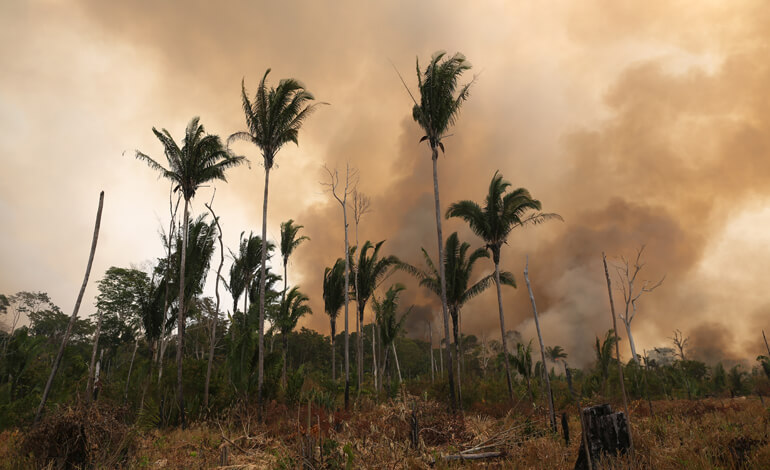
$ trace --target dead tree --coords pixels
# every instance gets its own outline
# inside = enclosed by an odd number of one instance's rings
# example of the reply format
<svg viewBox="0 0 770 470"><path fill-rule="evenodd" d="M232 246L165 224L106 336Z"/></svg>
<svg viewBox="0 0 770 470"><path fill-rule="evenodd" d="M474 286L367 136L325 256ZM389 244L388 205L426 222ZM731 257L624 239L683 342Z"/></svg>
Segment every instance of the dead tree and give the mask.
<svg viewBox="0 0 770 470"><path fill-rule="evenodd" d="M355 241L357 249L359 248L358 228L362 217L370 211L370 198L364 194L358 192L357 183L353 189L352 193L353 211L355 226ZM356 329L358 341L357 348L357 379L358 393L360 393L362 381L364 365L363 356L364 356L363 347L363 313L361 310L356 316ZM354 266L354 286L357 296L359 291L358 280L358 267L356 263ZM356 301L358 307L358 297Z"/></svg>
<svg viewBox="0 0 770 470"><path fill-rule="evenodd" d="M624 313L619 315L625 326L633 359L639 366L639 362L631 329L631 324L637 313L637 305L639 300L642 295L653 291L663 283L665 275L656 283L654 284L646 280L642 281L641 288L636 284L638 276L645 264L641 260L646 245L642 245L637 251L636 258L632 265L627 258L621 257L622 265L615 267L621 282L621 289L624 300Z"/></svg>
<svg viewBox="0 0 770 470"><path fill-rule="evenodd" d="M431 372L431 383L433 384L435 380L435 365L433 349L433 345L432 326L430 321L426 321L428 328L429 334L430 350Z"/></svg>
<svg viewBox="0 0 770 470"><path fill-rule="evenodd" d="M689 341L689 337L685 337L679 329L673 331L674 335L670 338L676 347L678 351L678 355L681 361L686 361L685 350L687 346Z"/></svg>
<svg viewBox="0 0 770 470"><path fill-rule="evenodd" d="M222 238L222 232L219 220L212 207L216 189L215 189L210 203L205 205L212 215L217 227L218 239L220 247L220 263L218 267L215 285L215 294L216 302L215 309L212 316L211 323L211 333L205 385L204 390L204 407L208 412L209 398L209 388L216 342L216 330L219 313L220 303L219 285L221 276L221 272L224 261L224 248Z"/></svg>
<svg viewBox="0 0 770 470"><path fill-rule="evenodd" d="M632 436L630 426L630 418L628 410L627 398L625 390L623 370L622 364L619 353L619 341L615 341L616 355L618 367L620 387L622 393L625 415L628 422L628 433L629 445L632 459L634 459L634 449ZM602 254L605 273L608 289L609 300L611 312L613 328L613 332L617 332L616 325L616 316L612 294L611 282L604 251Z"/></svg>
<svg viewBox="0 0 770 470"><path fill-rule="evenodd" d="M328 174L329 179L329 183L321 183L330 192L340 205L343 213L344 235L345 283L345 316L344 320L345 330L344 350L345 364L345 392L344 396L345 410L349 409L350 374L349 367L349 301L350 287L349 283L350 275L350 254L348 232L347 207L347 201L357 178L357 170L351 169L349 163L346 163L346 174L344 188L339 187L341 185L339 174L335 167L333 171L326 166L323 167Z"/></svg>
<svg viewBox="0 0 770 470"><path fill-rule="evenodd" d="M543 342L536 305L528 274L528 257L527 255L524 274L533 310L533 314L535 321L540 347L541 355L541 359L543 366L543 375L545 380L547 396L548 396L549 416L552 430L556 433L556 423L554 410L553 397L551 390L550 379L547 370L547 365L545 355L545 350Z"/></svg>
<svg viewBox="0 0 770 470"><path fill-rule="evenodd" d="M104 199L104 191L101 191L99 201L91 247L84 278L71 316L66 330L63 336L59 350L53 364L52 369L45 387L42 398L34 419L34 423L38 422L46 403L52 384L57 372L68 340L77 319L77 316L88 281L97 245Z"/></svg>

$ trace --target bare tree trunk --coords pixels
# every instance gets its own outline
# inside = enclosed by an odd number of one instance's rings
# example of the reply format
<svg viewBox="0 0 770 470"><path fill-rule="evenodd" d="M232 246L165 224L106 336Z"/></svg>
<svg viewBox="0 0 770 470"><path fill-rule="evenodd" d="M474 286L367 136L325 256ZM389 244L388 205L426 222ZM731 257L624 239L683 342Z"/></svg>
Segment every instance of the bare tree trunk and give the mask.
<svg viewBox="0 0 770 470"><path fill-rule="evenodd" d="M623 397L624 409L626 417L628 421L628 429L631 457L634 462L635 460L633 439L632 437L630 417L628 409L627 399L625 390L623 370L619 352L619 341L615 340L615 344L618 367L620 385ZM617 336L616 317L613 298L612 296L611 283L606 260L604 252L602 254L604 267L608 290L613 326L613 330Z"/></svg>
<svg viewBox="0 0 770 470"><path fill-rule="evenodd" d="M632 359L639 365L640 365L636 351L634 339L631 330L631 325L630 321L624 321L623 322L626 328L627 334L632 355Z"/></svg>
<svg viewBox="0 0 770 470"><path fill-rule="evenodd" d="M446 354L450 403L450 408L453 412L457 407L457 400L456 400L452 358L449 319L446 290L446 281L444 257L442 225L441 222L441 210L439 193L438 172L437 166L438 152L436 147L432 145L432 156L433 178L436 222L437 228L439 269L441 289L441 298L445 337L447 343Z"/></svg>
<svg viewBox="0 0 770 470"><path fill-rule="evenodd" d="M453 327L454 343L456 359L457 371L457 395L458 407L462 409L462 392L460 363L461 351L460 347L459 326L459 318L457 316L458 312L454 312L453 317L457 317L457 322L453 320ZM454 307L451 309L454 310Z"/></svg>
<svg viewBox="0 0 770 470"><path fill-rule="evenodd" d="M132 355L128 372L124 394L124 402L128 402L128 393L131 375L136 353L138 349L139 343L138 338L135 341L135 346Z"/></svg>
<svg viewBox="0 0 770 470"><path fill-rule="evenodd" d="M400 384L402 381L402 377L399 364L397 352L395 346L395 340L391 345L397 370L399 382Z"/></svg>
<svg viewBox="0 0 770 470"><path fill-rule="evenodd" d="M553 400L549 376L547 370L547 365L545 355L545 350L542 337L536 305L528 274L528 255L527 258L524 274L532 306L539 342L541 354L541 359L543 367L543 373L545 380L546 389L548 398L549 414L552 430L556 433L556 424Z"/></svg>
<svg viewBox="0 0 770 470"><path fill-rule="evenodd" d="M509 399L512 404L514 399L512 380L508 355L508 351L505 331L505 322L503 310L499 264L499 258L494 260L495 268L495 283L497 292L498 302L499 318L501 330L501 340L503 352L504 362L506 370L506 376L509 394Z"/></svg>
<svg viewBox="0 0 770 470"><path fill-rule="evenodd" d="M264 328L265 306L266 275L267 245L267 235L266 230L267 220L268 198L269 179L270 167L266 163L265 167L265 176L263 206L262 237L261 262L261 266L259 290L259 309L258 332L258 389L257 393L258 413L258 421L262 422L263 404L264 361ZM248 285L246 295L248 298ZM246 311L244 311L244 316L246 315Z"/></svg>
<svg viewBox="0 0 770 470"><path fill-rule="evenodd" d="M183 347L185 323L185 307L184 303L185 291L185 276L186 254L188 243L189 219L189 200L185 197L182 249L181 256L180 275L179 306L177 317L177 395L178 405L180 412L180 421L182 429L186 429L186 421L184 405L183 382L183 359L184 351Z"/></svg>
<svg viewBox="0 0 770 470"><path fill-rule="evenodd" d="M104 191L101 191L99 201L93 237L89 257L83 282L76 301L74 308L64 335L50 374L44 390L42 398L34 419L34 423L38 422L46 403L54 379L58 370L66 345L75 323L80 306L87 284L95 253L98 237L103 206L104 195Z"/></svg>
<svg viewBox="0 0 770 470"><path fill-rule="evenodd" d="M766 348L768 352L768 356L770 359L770 345L768 345L768 342L766 337L765 334L764 330L762 330L763 337L766 347Z"/></svg>
<svg viewBox="0 0 770 470"><path fill-rule="evenodd" d="M349 371L349 284L349 271L350 273L349 256L348 223L347 219L346 204L342 203L345 238L345 321L344 319L345 327L345 391L344 398L345 410L349 410L350 369ZM345 200L347 196L347 188L346 190Z"/></svg>
<svg viewBox="0 0 770 470"><path fill-rule="evenodd" d="M220 263L217 272L215 287L215 294L216 302L215 309L212 321L211 336L209 348L209 353L204 391L204 407L208 411L209 401L209 390L216 340L216 330L220 305L219 283L224 260L224 250L222 238L222 232L220 223L210 204L207 207L211 213L217 226L218 235L218 239L220 246Z"/></svg>
<svg viewBox="0 0 770 470"><path fill-rule="evenodd" d="M92 355L89 368L89 374L86 392L86 403L90 403L92 398L93 390L93 385L95 378L95 368L98 345L102 323L103 313L99 310L96 330L94 334L92 351Z"/></svg>
<svg viewBox="0 0 770 470"><path fill-rule="evenodd" d="M162 378L164 358L165 358L165 353L167 349L168 343L167 339L166 341L161 341L160 351L158 360L159 364L158 379L158 384L160 384Z"/></svg>
<svg viewBox="0 0 770 470"><path fill-rule="evenodd" d="M443 362L444 352L441 345L441 339L439 339L439 349L440 369L440 375L443 379L444 370L443 366Z"/></svg>

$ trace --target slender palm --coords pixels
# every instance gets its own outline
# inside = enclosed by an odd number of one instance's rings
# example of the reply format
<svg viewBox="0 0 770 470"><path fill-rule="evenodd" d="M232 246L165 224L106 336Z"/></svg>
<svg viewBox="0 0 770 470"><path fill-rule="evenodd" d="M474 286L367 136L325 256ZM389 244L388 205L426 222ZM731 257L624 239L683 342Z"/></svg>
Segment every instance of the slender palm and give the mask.
<svg viewBox="0 0 770 470"><path fill-rule="evenodd" d="M596 336L595 345L595 350L597 366L603 380L606 381L609 377L610 366L613 360L612 353L612 349L618 339L613 329L609 329L605 335L604 340L600 341L600 339Z"/></svg>
<svg viewBox="0 0 770 470"><path fill-rule="evenodd" d="M380 257L380 250L385 241L383 240L373 245L370 241L365 242L359 253L356 269L358 276L356 299L358 311L358 324L363 326L365 306L381 282L392 268L398 267L401 263L397 257L391 256ZM361 382L363 374L363 338L359 331L358 338L357 352L358 374L358 386L360 391Z"/></svg>
<svg viewBox="0 0 770 470"><path fill-rule="evenodd" d="M465 200L452 204L447 211L446 217L459 217L466 221L474 233L485 241L487 249L491 251L495 268L495 276L497 288L499 317L503 350L508 351L507 346L501 288L502 281L499 268L502 244L507 243L508 236L515 227L531 224L537 224L553 218L562 219L558 215L538 212L527 215L530 210L540 211L541 203L531 197L529 192L524 187L505 194L511 185L496 171L491 181L483 209L475 201ZM510 398L513 402L513 389L508 358L505 353L505 364Z"/></svg>
<svg viewBox="0 0 770 470"><path fill-rule="evenodd" d="M332 380L336 380L335 335L336 337L336 321L341 309L344 305L345 301L345 261L340 257L331 268L327 267L324 272L323 285L323 289L324 309L330 320L331 336L332 364Z"/></svg>
<svg viewBox="0 0 770 470"><path fill-rule="evenodd" d="M308 104L315 99L299 81L291 78L280 80L278 87L267 87L266 79L271 69L267 69L261 80L253 100L249 99L243 80L242 83L242 104L248 129L231 135L228 141L239 140L249 141L258 147L262 154L265 173L263 207L262 240L268 236L266 231L269 178L277 153L284 145L290 142L298 144L298 133L304 122L313 112L318 104ZM266 279L263 274L260 278L259 292L260 304L259 316L258 391L259 412L261 417L263 383L264 379L264 336L265 290ZM262 253L261 265L266 266L266 253Z"/></svg>
<svg viewBox="0 0 770 470"><path fill-rule="evenodd" d="M457 119L462 104L467 100L472 82L461 86L458 82L462 74L472 67L462 54L458 53L448 58L445 52L436 52L422 73L417 59L416 68L420 98L419 102L410 94L414 103L412 114L414 120L418 123L425 133L420 142L427 141L431 151L438 249L438 259L443 259L443 240L437 166L439 148L444 152L443 139L447 136L447 132ZM449 318L447 307L444 268L442 263L440 269L442 310L446 342L450 343ZM451 349L447 347L448 377L450 393L450 406L454 409L456 405Z"/></svg>
<svg viewBox="0 0 770 470"><path fill-rule="evenodd" d="M310 300L307 296L299 291L298 287L294 286L290 291L283 293L283 299L278 314L274 320L275 325L282 335L283 349L282 353L283 357L282 382L283 386L286 387L287 354L288 348L288 336L293 331L297 324L299 319L305 315L312 314L311 308L305 303Z"/></svg>
<svg viewBox="0 0 770 470"><path fill-rule="evenodd" d="M136 156L162 175L176 184L175 191L181 191L185 201L184 212L184 219L182 256L179 277L180 281L178 318L177 319L178 336L177 343L177 395L180 412L181 425L185 427L184 399L182 381L183 338L184 326L184 299L185 257L189 220L189 203L200 186L210 181L219 180L226 181L225 171L244 162L244 157L231 155L224 147L219 137L214 135L206 135L198 117L194 117L187 126L181 148L166 129L159 131L153 127L153 132L163 145L169 168L165 167L144 153L137 151Z"/></svg>
<svg viewBox="0 0 770 470"><path fill-rule="evenodd" d="M518 373L524 377L526 382L528 393L534 406L535 401L531 386L531 378L533 374L532 369L532 359L531 355L532 349L531 345L532 341L531 339L526 346L522 343L518 343L516 355L512 356L512 361Z"/></svg>
<svg viewBox="0 0 770 470"><path fill-rule="evenodd" d="M387 366L388 348L393 349L394 353L393 345L395 340L403 329L403 325L408 315L411 308L400 317L402 318L397 318L397 312L400 293L406 288L400 284L395 284L389 288L381 302L375 296L373 299L373 307L380 332L380 340L382 347L381 365L379 369L381 376L379 383L382 384L382 376Z"/></svg>
<svg viewBox="0 0 770 470"><path fill-rule="evenodd" d="M480 294L493 284L495 278L493 274L486 275L476 282L471 284L473 269L478 259L489 258L489 252L483 248L479 248L468 254L471 245L466 242L461 243L456 231L447 238L444 253L444 270L446 277L446 289L447 305L453 324L453 332L456 352L458 360L457 367L458 392L461 392L460 382L462 349L460 340L461 324L461 308L470 300ZM439 271L425 248L421 248L425 264L428 268L421 269L408 265L403 265L406 270L418 278L421 285L440 297L441 292ZM502 272L501 279L504 284L515 287L515 281L513 275L509 272Z"/></svg>
<svg viewBox="0 0 770 470"><path fill-rule="evenodd" d="M310 240L310 238L306 236L297 237L298 233L305 226L299 225L294 225L293 219L288 220L288 221L281 223L281 241L280 246L283 264L284 279L283 300L285 299L287 288L287 268L288 260L295 250L303 241Z"/></svg>

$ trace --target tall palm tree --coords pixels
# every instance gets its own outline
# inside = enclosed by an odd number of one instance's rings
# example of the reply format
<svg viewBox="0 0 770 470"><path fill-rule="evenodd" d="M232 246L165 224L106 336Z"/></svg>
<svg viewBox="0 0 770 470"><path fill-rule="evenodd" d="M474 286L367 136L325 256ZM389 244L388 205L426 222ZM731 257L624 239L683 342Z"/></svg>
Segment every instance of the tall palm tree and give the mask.
<svg viewBox="0 0 770 470"><path fill-rule="evenodd" d="M324 310L330 319L332 360L332 379L336 381L335 335L336 337L336 320L345 302L345 261L340 257L331 268L327 267L324 272L323 285Z"/></svg>
<svg viewBox="0 0 770 470"><path fill-rule="evenodd" d="M596 336L595 345L595 349L597 369L600 373L603 382L606 382L609 377L610 367L613 361L612 350L618 340L614 330L610 329L605 335L604 340L600 341L600 339Z"/></svg>
<svg viewBox="0 0 770 470"><path fill-rule="evenodd" d="M262 154L265 173L263 208L262 239L266 241L267 233L266 227L267 219L269 176L278 152L284 145L290 142L298 144L298 133L304 122L312 113L319 103L309 104L315 98L297 79L281 79L277 87L267 87L266 79L271 69L267 69L261 80L253 100L249 99L245 86L245 81L242 81L242 104L248 130L235 133L230 136L228 141L241 140L249 141L259 148ZM258 370L258 397L259 413L261 417L263 383L264 379L264 347L265 285L264 269L260 277L259 294L260 307L259 311ZM266 253L262 252L261 265L266 266Z"/></svg>
<svg viewBox="0 0 770 470"><path fill-rule="evenodd" d="M558 215L538 212L527 215L530 210L541 211L541 202L533 199L528 191L522 187L506 194L511 184L503 179L499 172L495 172L491 181L483 209L475 201L465 200L454 203L449 207L446 213L447 218L452 217L459 217L466 221L474 233L485 241L487 249L491 251L494 262L498 301L498 306L503 350L508 351L507 346L501 288L502 280L499 267L502 245L506 243L511 231L518 227L530 224L537 224L553 218L562 219ZM513 402L513 389L508 354L504 354L509 396Z"/></svg>
<svg viewBox="0 0 770 470"><path fill-rule="evenodd" d="M407 89L414 103L412 114L414 120L418 123L425 133L420 142L427 141L431 151L438 248L438 259L443 259L443 240L437 166L439 148L444 152L443 139L447 136L447 132L457 119L462 104L467 100L472 82L459 86L458 81L462 74L472 66L461 53L449 57L442 51L434 53L424 72L420 72L419 59L416 63L416 68L420 98L419 103ZM446 343L450 343L449 318L446 297L444 266L440 264L441 293L442 309ZM450 408L456 408L451 348L447 348L448 378L450 394Z"/></svg>
<svg viewBox="0 0 770 470"><path fill-rule="evenodd" d="M456 231L447 238L444 253L444 270L446 277L446 295L447 305L453 324L453 331L457 361L457 371L458 391L461 395L461 364L462 351L460 338L461 326L461 308L470 300L480 294L493 284L495 278L493 274L486 275L476 282L471 284L473 269L478 259L489 258L489 252L484 248L479 248L468 254L471 245L466 242L460 242ZM403 267L410 273L417 277L421 286L426 288L440 297L441 292L439 271L425 248L421 248L425 264L428 268L422 269L404 264ZM516 288L514 276L509 272L502 272L501 277L503 284Z"/></svg>
<svg viewBox="0 0 770 470"><path fill-rule="evenodd" d="M287 364L288 336L295 328L299 319L305 315L312 314L311 307L305 303L310 300L307 296L299 291L299 288L295 286L290 291L283 293L283 300L274 320L275 325L282 335L283 349L282 353L283 357L282 382L283 386L286 387L286 374Z"/></svg>
<svg viewBox="0 0 770 470"><path fill-rule="evenodd" d="M289 219L288 221L281 223L281 239L280 246L283 264L283 271L284 287L282 300L285 300L287 288L287 266L289 258L297 247L304 241L308 241L311 239L307 236L303 236L297 237L298 233L305 226L301 225L294 225L293 219Z"/></svg>
<svg viewBox="0 0 770 470"><path fill-rule="evenodd" d="M153 127L153 132L163 145L168 165L168 169L141 151L136 151L136 158L145 162L164 177L176 184L175 191L181 191L185 202L184 211L182 257L179 276L180 282L177 326L178 330L177 349L177 395L182 427L186 427L184 408L184 399L182 381L183 336L184 326L185 258L189 221L189 203L201 185L216 180L226 181L225 171L242 163L245 159L240 156L234 156L226 150L218 136L205 134L205 130L198 117L195 117L188 123L181 148L166 129L159 131Z"/></svg>
<svg viewBox="0 0 770 470"><path fill-rule="evenodd" d="M358 277L357 288L355 282L353 287L358 289L356 293L356 300L358 311L358 324L363 326L365 306L383 279L391 269L401 265L400 259L392 255L380 258L380 250L385 241L383 240L373 245L370 241L366 241L359 253L356 269ZM363 338L359 330L357 349L358 381L359 391L363 374Z"/></svg>
<svg viewBox="0 0 770 470"><path fill-rule="evenodd" d="M397 318L397 312L400 293L406 288L401 284L396 283L389 288L381 302L375 296L373 299L373 307L376 317L376 321L379 326L380 334L380 343L382 346L381 365L379 368L380 378L379 383L382 387L382 377L387 366L388 348L393 349L395 361L395 350L393 346L395 340L403 329L403 325L411 309L407 310L400 318Z"/></svg>

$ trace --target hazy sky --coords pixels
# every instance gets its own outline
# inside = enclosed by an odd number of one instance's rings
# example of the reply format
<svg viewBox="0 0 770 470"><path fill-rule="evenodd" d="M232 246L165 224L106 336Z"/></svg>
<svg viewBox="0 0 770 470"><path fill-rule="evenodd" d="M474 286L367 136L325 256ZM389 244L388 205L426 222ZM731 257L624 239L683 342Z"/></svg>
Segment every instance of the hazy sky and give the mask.
<svg viewBox="0 0 770 470"><path fill-rule="evenodd" d="M770 265L770 4L760 1L407 2L151 2L49 1L0 3L0 287L0 293L45 290L66 313L71 312L85 266L100 189L106 192L101 235L82 315L94 313L95 283L109 266L145 266L162 252L158 232L168 221L168 185L133 156L136 148L162 160L162 148L150 129L165 127L179 140L190 117L198 115L209 132L224 136L245 128L240 99L241 79L253 91L268 66L273 84L283 77L298 77L318 99L331 103L313 115L300 133L299 146L284 147L271 174L268 235L276 240L281 220L295 219L313 240L299 248L290 265L289 280L310 295L315 314L302 324L328 332L321 296L321 273L344 252L341 209L322 188L322 164L342 167L347 161L360 171L359 189L372 197L372 212L361 221L360 240L387 240L382 250L418 264L421 245L435 255L436 243L429 151L411 117L411 102L395 72L394 65L414 90L416 56L426 63L434 50L461 51L471 60L476 80L439 164L442 204L466 198L481 201L495 169L542 201L545 210L560 213L565 220L514 232L503 254L503 268L515 273L520 288L503 293L508 327L533 338L532 315L522 275L526 253L547 344L562 344L577 363L591 358L591 340L609 328L610 318L600 253L605 250L613 263L646 243L645 279L667 278L662 287L642 298L633 326L639 351L666 344L675 327L691 337L692 352L707 361L716 357L751 358L760 352L760 328L770 329L770 306L766 294L766 266ZM214 206L221 218L226 246L235 248L241 231L260 231L263 176L259 152L247 144L237 144L253 163L230 172L228 184L218 183ZM462 326L470 333L499 337L495 295L492 289L465 307ZM411 336L426 337L424 320L440 311L435 299L407 278L395 277L409 286L403 302L417 306L408 326ZM481 244L458 219L445 222L444 234L456 232L475 247ZM201 188L192 205L193 215L203 212L213 190ZM478 275L491 271L491 264L480 263Z"/></svg>

